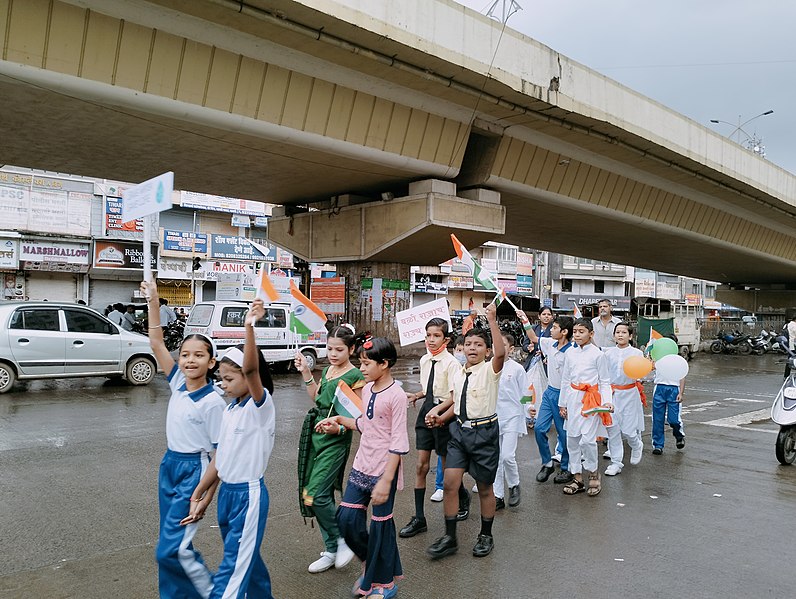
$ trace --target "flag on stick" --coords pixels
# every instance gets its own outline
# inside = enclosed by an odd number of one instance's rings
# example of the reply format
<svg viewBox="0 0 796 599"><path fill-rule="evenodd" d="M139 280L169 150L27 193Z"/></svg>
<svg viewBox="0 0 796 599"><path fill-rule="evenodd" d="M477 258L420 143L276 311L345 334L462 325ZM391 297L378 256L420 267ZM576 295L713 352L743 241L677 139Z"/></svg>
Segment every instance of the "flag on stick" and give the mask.
<svg viewBox="0 0 796 599"><path fill-rule="evenodd" d="M290 283L291 305L290 328L293 332L303 335L308 335L318 330L324 329L327 319L325 313L315 304L311 300L301 293L293 280Z"/></svg>
<svg viewBox="0 0 796 599"><path fill-rule="evenodd" d="M269 303L277 301L279 299L279 295L270 279L270 276L267 274L265 266L260 270L256 298L261 300L265 303Z"/></svg>
<svg viewBox="0 0 796 599"><path fill-rule="evenodd" d="M582 313L574 299L573 301L574 305L574 311L573 316L575 320L583 318L583 317Z"/></svg>
<svg viewBox="0 0 796 599"><path fill-rule="evenodd" d="M356 394L344 381L340 380L335 391L334 402L335 409L339 415L355 419L363 414L361 399Z"/></svg>
<svg viewBox="0 0 796 599"><path fill-rule="evenodd" d="M465 247L461 243L454 234L451 234L451 239L458 258L472 273L475 280L486 289L498 291L498 287L496 283L489 272L483 269L475 260Z"/></svg>

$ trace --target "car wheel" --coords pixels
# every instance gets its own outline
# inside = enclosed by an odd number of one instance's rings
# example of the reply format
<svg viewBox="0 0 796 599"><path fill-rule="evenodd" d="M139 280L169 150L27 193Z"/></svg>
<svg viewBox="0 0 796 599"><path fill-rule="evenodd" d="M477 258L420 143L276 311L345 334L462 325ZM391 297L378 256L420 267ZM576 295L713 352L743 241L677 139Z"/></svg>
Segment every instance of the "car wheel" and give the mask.
<svg viewBox="0 0 796 599"><path fill-rule="evenodd" d="M305 350L301 352L307 364L307 366L310 371L314 370L317 363L317 359L313 351Z"/></svg>
<svg viewBox="0 0 796 599"><path fill-rule="evenodd" d="M685 359L690 361L691 357L690 351L688 346L681 346L678 351L679 355Z"/></svg>
<svg viewBox="0 0 796 599"><path fill-rule="evenodd" d="M132 385L146 385L150 383L154 377L156 371L154 363L150 359L143 357L137 357L130 360L127 365L125 377Z"/></svg>
<svg viewBox="0 0 796 599"><path fill-rule="evenodd" d="M13 367L5 363L0 363L0 393L4 393L10 390L13 386L16 379L16 373L13 368Z"/></svg>

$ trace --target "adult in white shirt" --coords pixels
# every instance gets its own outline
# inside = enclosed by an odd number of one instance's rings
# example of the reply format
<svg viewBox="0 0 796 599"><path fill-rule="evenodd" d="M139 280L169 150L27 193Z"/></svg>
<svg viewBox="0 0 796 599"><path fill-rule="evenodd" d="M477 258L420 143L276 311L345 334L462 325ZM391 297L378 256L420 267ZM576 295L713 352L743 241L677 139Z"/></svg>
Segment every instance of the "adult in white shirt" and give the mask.
<svg viewBox="0 0 796 599"><path fill-rule="evenodd" d="M598 302L598 306L599 316L592 319L594 334L593 340L594 344L601 348L615 346L614 333L615 326L622 320L612 314L612 305L609 300L603 299Z"/></svg>
<svg viewBox="0 0 796 599"><path fill-rule="evenodd" d="M168 301L164 298L160 298L160 309L159 307L161 327L165 328L172 323L176 321L176 316L173 310L168 307Z"/></svg>
<svg viewBox="0 0 796 599"><path fill-rule="evenodd" d="M123 313L125 309L123 304L119 303L113 304L113 310L108 314L107 318L112 322L117 325L122 326Z"/></svg>
<svg viewBox="0 0 796 599"><path fill-rule="evenodd" d="M790 351L794 351L796 347L796 316L794 316L788 324L787 329L789 340L789 347Z"/></svg>

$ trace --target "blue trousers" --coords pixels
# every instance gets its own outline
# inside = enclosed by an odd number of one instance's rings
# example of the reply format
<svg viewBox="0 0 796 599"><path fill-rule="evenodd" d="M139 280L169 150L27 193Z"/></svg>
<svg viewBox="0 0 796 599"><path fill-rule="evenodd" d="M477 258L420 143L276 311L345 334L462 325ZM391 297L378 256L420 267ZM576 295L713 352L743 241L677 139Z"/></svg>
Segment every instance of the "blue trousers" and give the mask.
<svg viewBox="0 0 796 599"><path fill-rule="evenodd" d="M684 428L680 413L680 404L675 401L680 391L679 386L657 384L654 390L652 410L652 443L654 448L663 448L665 439L664 426L665 419L667 419L675 439L680 439L685 437Z"/></svg>
<svg viewBox="0 0 796 599"><path fill-rule="evenodd" d="M569 456L566 445L562 440L567 438L564 428L564 420L560 414L558 403L560 391L553 387L548 386L543 395L537 411L534 433L543 465L549 463L552 458L549 444L548 435L552 424L554 423L558 438L557 449L560 445L561 460L560 467L563 472L569 469Z"/></svg>
<svg viewBox="0 0 796 599"><path fill-rule="evenodd" d="M207 457L199 453L192 454L182 453L167 450L159 468L159 495L160 529L156 553L159 575L159 591L161 599L208 599L212 585L210 573L198 551L193 548L192 541L198 527L198 522L180 526L180 521L188 515L190 508L190 498L208 464Z"/></svg>
<svg viewBox="0 0 796 599"><path fill-rule="evenodd" d="M444 469L442 464L442 460L440 456L438 456L436 475L435 484L435 490L443 490L444 484Z"/></svg>
<svg viewBox="0 0 796 599"><path fill-rule="evenodd" d="M222 598L253 598L272 599L270 576L260 554L260 549L265 529L269 506L269 495L262 478L248 483L221 484L218 497L218 522L224 545L223 557L217 573L213 578L213 585L211 599Z"/></svg>
<svg viewBox="0 0 796 599"><path fill-rule="evenodd" d="M393 515L393 509L397 485L397 475L393 481L387 501L383 504L372 506L372 513L369 531L367 525L367 510L373 488L378 479L352 469L343 497L337 512L337 519L341 533L349 547L364 564L365 568L360 587L360 594L366 595L376 588L382 587L389 588L393 587L397 579L403 575L398 548Z"/></svg>

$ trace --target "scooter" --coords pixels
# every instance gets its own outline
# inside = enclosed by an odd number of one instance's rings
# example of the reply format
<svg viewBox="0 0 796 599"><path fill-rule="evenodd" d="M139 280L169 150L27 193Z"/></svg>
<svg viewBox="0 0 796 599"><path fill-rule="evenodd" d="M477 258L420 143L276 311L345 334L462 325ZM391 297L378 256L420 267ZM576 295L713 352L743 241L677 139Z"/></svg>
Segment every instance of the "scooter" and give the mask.
<svg viewBox="0 0 796 599"><path fill-rule="evenodd" d="M788 359L792 368L791 372L784 382L772 406L771 419L781 427L777 436L775 449L777 460L784 465L791 465L796 459L796 354L791 353Z"/></svg>

